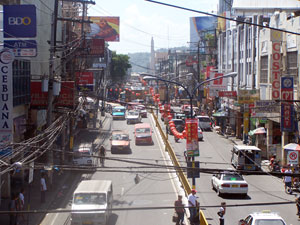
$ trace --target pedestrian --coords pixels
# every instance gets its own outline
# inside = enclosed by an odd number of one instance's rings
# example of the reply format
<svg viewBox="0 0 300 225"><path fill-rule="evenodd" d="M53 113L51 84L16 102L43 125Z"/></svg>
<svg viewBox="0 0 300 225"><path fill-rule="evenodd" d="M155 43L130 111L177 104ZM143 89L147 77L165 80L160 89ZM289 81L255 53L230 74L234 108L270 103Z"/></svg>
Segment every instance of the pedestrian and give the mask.
<svg viewBox="0 0 300 225"><path fill-rule="evenodd" d="M105 159L106 151L105 147L102 145L101 145L99 150L100 158L100 163L102 167L104 167L104 163Z"/></svg>
<svg viewBox="0 0 300 225"><path fill-rule="evenodd" d="M285 190L286 192L290 192L286 189L288 188L291 189L292 181L292 180L291 176L288 176L288 174L291 174L292 172L289 166L284 172L286 174L287 174L285 177L284 175Z"/></svg>
<svg viewBox="0 0 300 225"><path fill-rule="evenodd" d="M190 221L192 222L194 218L197 214L197 208L196 210L197 204L197 197L195 196L196 194L196 190L194 189L192 189L190 194L188 196L188 204L190 215Z"/></svg>
<svg viewBox="0 0 300 225"><path fill-rule="evenodd" d="M183 202L182 201L182 195L178 195L178 199L176 200L174 204L175 208L175 210L178 216L177 219L176 225L184 225L184 215L185 211Z"/></svg>
<svg viewBox="0 0 300 225"><path fill-rule="evenodd" d="M297 213L299 220L300 218L300 195L298 195L296 199L296 201Z"/></svg>
<svg viewBox="0 0 300 225"><path fill-rule="evenodd" d="M224 217L224 216L226 212L226 204L227 203L223 202L222 201L221 206L217 214L219 215L219 217L220 225L224 225L225 224Z"/></svg>
<svg viewBox="0 0 300 225"><path fill-rule="evenodd" d="M41 186L40 185L41 189L41 203L45 203L45 197L47 189L45 177L44 173L42 173L41 176L40 184Z"/></svg>
<svg viewBox="0 0 300 225"><path fill-rule="evenodd" d="M25 200L24 195L25 191L23 187L22 187L19 193L18 199L18 203L19 207L18 207L20 211L24 211L25 207ZM21 220L25 220L24 214L20 214L20 217L23 219Z"/></svg>
<svg viewBox="0 0 300 225"><path fill-rule="evenodd" d="M16 225L17 223L17 212L16 214L17 208L17 195L13 193L11 197L10 204L9 203L10 217L10 223L8 224L12 225Z"/></svg>

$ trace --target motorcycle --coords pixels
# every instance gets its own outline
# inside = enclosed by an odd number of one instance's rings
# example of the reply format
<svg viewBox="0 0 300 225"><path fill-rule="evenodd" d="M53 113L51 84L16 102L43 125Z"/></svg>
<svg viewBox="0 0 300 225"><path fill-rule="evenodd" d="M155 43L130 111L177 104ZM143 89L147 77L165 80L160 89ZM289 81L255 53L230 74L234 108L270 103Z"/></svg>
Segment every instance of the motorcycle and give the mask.
<svg viewBox="0 0 300 225"><path fill-rule="evenodd" d="M270 172L281 172L281 168L278 160L274 160L273 162L272 160L268 167Z"/></svg>

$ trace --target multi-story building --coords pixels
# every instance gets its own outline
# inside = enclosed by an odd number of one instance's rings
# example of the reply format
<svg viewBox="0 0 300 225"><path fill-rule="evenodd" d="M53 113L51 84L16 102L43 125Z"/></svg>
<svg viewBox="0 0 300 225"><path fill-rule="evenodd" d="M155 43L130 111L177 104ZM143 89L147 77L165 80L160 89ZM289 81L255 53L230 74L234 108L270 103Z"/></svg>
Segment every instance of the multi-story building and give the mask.
<svg viewBox="0 0 300 225"><path fill-rule="evenodd" d="M243 90L248 90L259 94L259 98L247 96L251 101L239 105L236 98L222 98L221 100L224 104L226 109L229 113L228 122L233 127L236 132L236 136L245 139L249 130L254 129L259 126L265 127L266 131L265 139L260 136L256 136L256 144L263 149L263 156L268 157L272 154L277 154L279 158L283 158L282 146L291 142L295 142L295 132L281 132L281 125L279 110L279 104L275 107L268 105L259 108L257 105L271 104L263 102L266 100L275 100L274 95L272 98L272 41L272 28L276 28L296 32L299 23L299 19L294 12L299 11L300 5L298 1L278 1L270 3L269 1L261 1L259 2L234 0L232 7L232 11L225 15L231 14L237 21L235 22L231 21L226 23L226 29L219 30L218 45L218 70L223 73L236 72L237 76L233 80L228 82L228 91L235 91L241 94ZM290 76L294 77L294 86L297 87L299 74L297 61L298 55L299 41L297 35L287 33L278 31L283 38L279 41L281 58L279 73L280 77ZM250 119L245 117L245 113L250 108ZM298 99L298 93L294 92L294 99ZM249 124L244 122L249 119ZM268 109L263 112L262 108ZM267 111L273 109L272 113Z"/></svg>

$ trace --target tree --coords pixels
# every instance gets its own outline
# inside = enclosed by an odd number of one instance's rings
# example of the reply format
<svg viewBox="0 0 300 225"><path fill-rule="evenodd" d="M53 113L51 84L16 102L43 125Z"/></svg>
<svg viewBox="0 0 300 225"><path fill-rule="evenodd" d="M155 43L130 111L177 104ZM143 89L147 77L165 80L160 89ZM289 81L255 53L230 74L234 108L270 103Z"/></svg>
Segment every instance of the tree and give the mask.
<svg viewBox="0 0 300 225"><path fill-rule="evenodd" d="M114 51L113 53L112 51L111 71L111 77L112 81L122 81L126 75L129 68L131 68L131 64L129 62L129 56L122 54L118 54Z"/></svg>

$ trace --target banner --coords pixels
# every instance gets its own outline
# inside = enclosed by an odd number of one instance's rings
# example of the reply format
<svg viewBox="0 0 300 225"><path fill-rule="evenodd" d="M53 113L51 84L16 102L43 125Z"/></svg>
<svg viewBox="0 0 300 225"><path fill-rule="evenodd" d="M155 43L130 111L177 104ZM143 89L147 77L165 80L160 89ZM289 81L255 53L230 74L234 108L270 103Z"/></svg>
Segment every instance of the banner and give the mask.
<svg viewBox="0 0 300 225"><path fill-rule="evenodd" d="M288 102L282 101L281 104L281 131L290 132L294 131L294 111L293 102ZM293 100L293 89L294 85L293 81L293 77L281 77L281 99L284 100Z"/></svg>
<svg viewBox="0 0 300 225"><path fill-rule="evenodd" d="M13 140L13 93L12 64L14 57L12 51L8 49L4 49L0 51L0 94L1 98L0 105L1 116L0 125L0 156L5 156L11 154L11 147L7 147Z"/></svg>
<svg viewBox="0 0 300 225"><path fill-rule="evenodd" d="M13 38L36 37L37 32L36 17L36 9L35 5L4 5L3 8L3 22L4 38Z"/></svg>
<svg viewBox="0 0 300 225"><path fill-rule="evenodd" d="M219 97L228 97L232 98L233 97L237 97L237 92L235 91L219 91L218 93Z"/></svg>
<svg viewBox="0 0 300 225"><path fill-rule="evenodd" d="M74 92L75 94L75 82L73 81L62 81L61 84L61 90L59 96L55 98L54 104L55 102L55 107L68 107L73 108L75 103ZM42 92L42 85L41 81L31 81L31 104L30 102L31 107L43 108L47 108L48 104L48 92Z"/></svg>
<svg viewBox="0 0 300 225"><path fill-rule="evenodd" d="M199 156L198 136L198 119L196 118L192 119L186 119L186 135L187 133L186 142L186 147L187 155L190 156Z"/></svg>
<svg viewBox="0 0 300 225"><path fill-rule="evenodd" d="M108 42L118 42L120 41L119 32L119 17L89 17L90 21L94 23L90 24L90 31L87 35L88 37L97 38L103 39Z"/></svg>
<svg viewBox="0 0 300 225"><path fill-rule="evenodd" d="M280 99L280 89L281 65L281 46L282 36L281 32L277 31L271 30L272 51L271 60L271 76L272 92L271 90L272 95L272 99L275 100Z"/></svg>

